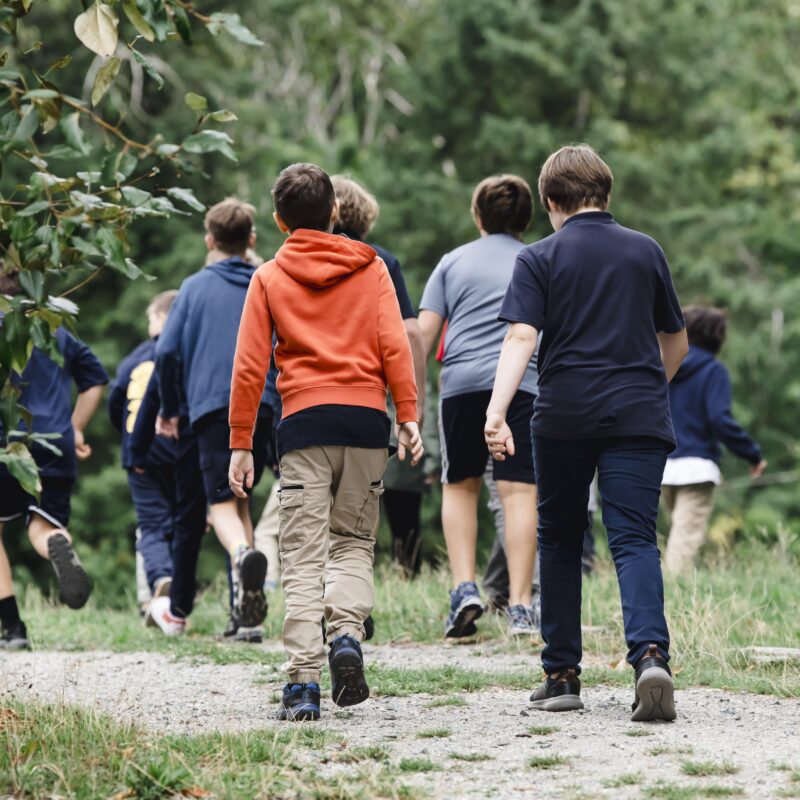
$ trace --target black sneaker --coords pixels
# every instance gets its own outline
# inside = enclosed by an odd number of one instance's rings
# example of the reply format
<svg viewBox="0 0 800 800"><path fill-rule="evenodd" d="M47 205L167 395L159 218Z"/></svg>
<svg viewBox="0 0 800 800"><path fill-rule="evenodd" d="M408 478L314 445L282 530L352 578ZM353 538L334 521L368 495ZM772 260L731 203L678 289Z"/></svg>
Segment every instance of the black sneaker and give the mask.
<svg viewBox="0 0 800 800"><path fill-rule="evenodd" d="M656 644L651 644L646 655L641 658L635 667L635 699L632 705L632 721L649 721L662 720L671 721L677 718L674 701L674 684L670 669L666 661L659 653Z"/></svg>
<svg viewBox="0 0 800 800"><path fill-rule="evenodd" d="M547 676L542 686L535 690L529 698L534 709L555 712L584 709L580 696L581 685L575 669L566 669Z"/></svg>
<svg viewBox="0 0 800 800"><path fill-rule="evenodd" d="M80 609L85 605L91 593L92 587L88 577L78 558L66 536L60 533L56 533L48 538L48 554L51 565L54 571L59 589L59 600L72 609Z"/></svg>
<svg viewBox="0 0 800 800"><path fill-rule="evenodd" d="M248 549L242 553L237 563L238 578L237 605L236 612L238 619L239 627L254 628L262 624L267 614L267 601L263 589L267 568L267 560L264 554L254 549Z"/></svg>
<svg viewBox="0 0 800 800"><path fill-rule="evenodd" d="M3 628L0 637L0 650L25 650L30 649L30 645L25 624L21 620L7 628Z"/></svg>
<svg viewBox="0 0 800 800"><path fill-rule="evenodd" d="M375 628L374 621L372 615L368 615L364 622L364 641L370 641L374 636Z"/></svg>
<svg viewBox="0 0 800 800"><path fill-rule="evenodd" d="M364 702L370 694L364 673L363 655L359 642L353 636L338 636L331 644L328 658L332 684L332 696L335 703L340 706L350 706Z"/></svg>
<svg viewBox="0 0 800 800"><path fill-rule="evenodd" d="M320 716L320 686L316 683L307 683L303 684L288 684L283 688L282 707L277 718L284 721L318 720Z"/></svg>

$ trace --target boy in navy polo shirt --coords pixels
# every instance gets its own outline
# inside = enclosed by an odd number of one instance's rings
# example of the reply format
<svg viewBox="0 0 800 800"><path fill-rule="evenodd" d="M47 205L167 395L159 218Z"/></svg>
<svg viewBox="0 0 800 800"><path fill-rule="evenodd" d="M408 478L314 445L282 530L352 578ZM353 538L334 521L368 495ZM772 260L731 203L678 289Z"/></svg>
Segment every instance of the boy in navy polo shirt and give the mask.
<svg viewBox="0 0 800 800"><path fill-rule="evenodd" d="M653 239L617 224L607 210L613 177L609 168L589 146L564 147L547 159L539 178L539 194L556 233L520 251L499 318L511 323L500 359L493 395L487 411L486 438L491 454L500 461L516 450L505 415L542 331L539 359L539 390L532 424L535 466L539 490L539 550L540 554L544 684L530 696L535 709L557 711L583 708L580 698L582 538L589 524L587 510L591 482L597 469L604 521L619 583L629 663L635 668L636 691L632 720L675 719L673 682L669 668L669 635L664 614L663 584L655 531L661 480L667 455L675 446L667 389L688 349L684 323L664 253Z"/></svg>
<svg viewBox="0 0 800 800"><path fill-rule="evenodd" d="M84 440L83 432L97 409L108 377L100 362L88 347L65 330L59 327L54 336L64 361L60 366L35 347L23 372L13 380L22 391L18 402L32 414L32 432L59 435L49 441L60 453L35 442L30 449L38 468L42 487L40 499L27 494L4 465L0 465L0 538L5 522L25 516L29 538L37 553L51 562L59 589L59 599L71 608L78 609L84 606L91 592L89 579L72 547L72 541L67 529L70 513L70 497L76 476L76 459L85 460L91 456L91 448ZM0 649L17 649L28 647L26 627L20 618L14 591L10 564L0 539ZM0 288L2 294L16 294L19 290L15 276L5 275ZM72 397L73 382L77 389L78 395L73 408ZM5 445L6 433L0 425L0 441Z"/></svg>

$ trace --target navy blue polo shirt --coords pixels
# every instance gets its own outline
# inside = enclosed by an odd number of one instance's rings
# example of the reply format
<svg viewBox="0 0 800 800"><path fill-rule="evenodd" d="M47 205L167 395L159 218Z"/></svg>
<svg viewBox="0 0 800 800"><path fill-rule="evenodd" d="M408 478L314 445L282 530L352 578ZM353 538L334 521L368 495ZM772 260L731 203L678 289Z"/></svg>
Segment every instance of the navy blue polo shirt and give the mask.
<svg viewBox="0 0 800 800"><path fill-rule="evenodd" d="M498 318L511 323L525 323L542 332L538 363L539 387L532 426L535 435L563 439L592 438L612 436L646 436L659 438L674 448L675 442L668 397L668 385L660 354L657 332L676 333L685 325L664 252L652 238L617 224L609 212L585 212L569 218L558 232L523 249L517 257L513 275Z"/></svg>

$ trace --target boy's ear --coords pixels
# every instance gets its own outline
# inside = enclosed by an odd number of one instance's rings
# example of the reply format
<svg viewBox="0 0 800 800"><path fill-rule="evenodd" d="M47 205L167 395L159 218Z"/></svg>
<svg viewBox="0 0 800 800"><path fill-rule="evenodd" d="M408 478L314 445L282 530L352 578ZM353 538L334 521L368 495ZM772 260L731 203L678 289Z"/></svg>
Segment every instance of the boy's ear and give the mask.
<svg viewBox="0 0 800 800"><path fill-rule="evenodd" d="M216 249L216 243L212 234L207 232L204 237L204 241L208 251L212 251L212 250Z"/></svg>
<svg viewBox="0 0 800 800"><path fill-rule="evenodd" d="M252 230L249 236L248 241L248 249L254 249L256 244L257 236L257 232L254 230Z"/></svg>
<svg viewBox="0 0 800 800"><path fill-rule="evenodd" d="M273 213L273 218L277 227L281 232L286 233L290 233L288 226L284 222L280 216L277 211Z"/></svg>

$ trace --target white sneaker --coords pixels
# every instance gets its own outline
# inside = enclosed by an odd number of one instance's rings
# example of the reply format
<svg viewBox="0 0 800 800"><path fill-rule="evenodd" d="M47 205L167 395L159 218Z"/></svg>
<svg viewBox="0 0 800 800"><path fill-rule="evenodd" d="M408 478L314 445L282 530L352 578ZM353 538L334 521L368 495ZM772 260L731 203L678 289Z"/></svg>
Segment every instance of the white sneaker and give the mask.
<svg viewBox="0 0 800 800"><path fill-rule="evenodd" d="M153 597L148 612L148 618L152 620L162 631L166 636L177 636L185 633L186 620L172 615L170 611L170 602L169 597Z"/></svg>
<svg viewBox="0 0 800 800"><path fill-rule="evenodd" d="M171 577L162 577L156 581L153 589L152 598L160 598L164 597L169 598L172 580ZM151 601L147 603L143 614L146 627L156 627L157 623L149 610L152 601L151 597Z"/></svg>

